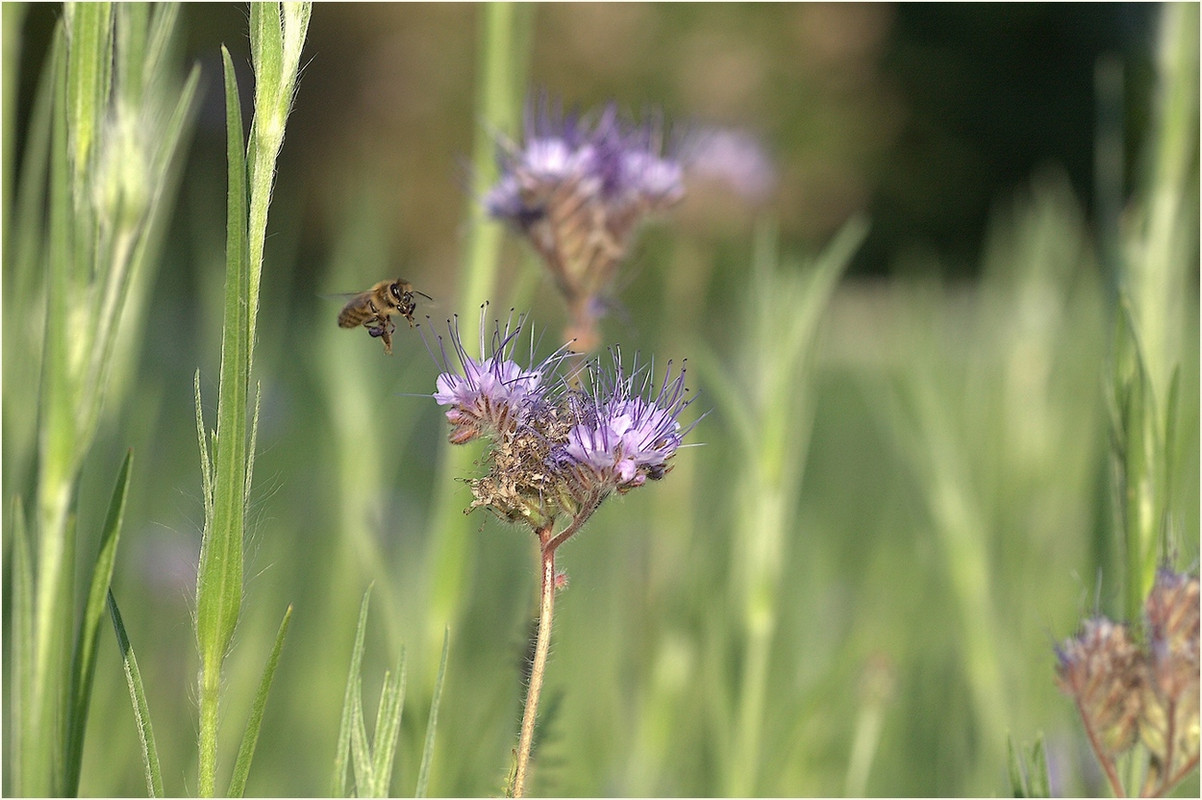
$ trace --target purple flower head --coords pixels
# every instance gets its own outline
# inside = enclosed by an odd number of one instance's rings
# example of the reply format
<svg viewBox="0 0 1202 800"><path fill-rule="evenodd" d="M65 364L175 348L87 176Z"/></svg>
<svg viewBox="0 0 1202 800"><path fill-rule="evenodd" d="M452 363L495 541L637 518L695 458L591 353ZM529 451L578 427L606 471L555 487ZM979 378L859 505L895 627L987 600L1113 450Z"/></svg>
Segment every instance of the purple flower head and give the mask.
<svg viewBox="0 0 1202 800"><path fill-rule="evenodd" d="M683 428L678 418L692 400L686 398L685 371L683 367L673 376L670 362L657 392L652 385L652 365L635 366L629 375L625 374L619 351L613 351L613 371L602 371L596 362L589 371L593 381L591 391L575 394L574 423L558 452L559 462L567 469L574 471L580 486L624 492L642 485L647 479L658 480L668 472L668 464L690 428Z"/></svg>
<svg viewBox="0 0 1202 800"><path fill-rule="evenodd" d="M591 120L574 112L565 113L544 95L527 105L523 144L503 143L499 156L500 177L483 201L490 215L514 224L530 241L552 273L574 313L587 314L587 302L603 293L628 250L640 223L651 214L668 207L684 197L683 171L678 159L663 153L663 121L651 114L646 121L627 120L612 103Z"/></svg>
<svg viewBox="0 0 1202 800"><path fill-rule="evenodd" d="M777 182L776 170L762 143L748 131L734 128L709 127L696 130L687 136L680 149L680 160L691 174L725 183L749 203L761 203L773 192Z"/></svg>
<svg viewBox="0 0 1202 800"><path fill-rule="evenodd" d="M452 443L461 444L483 435L511 432L521 425L544 404L552 376L566 351L562 348L541 362L524 367L512 359L515 343L525 324L525 317L508 320L504 330L495 322L490 344L486 342L486 327L482 308L480 330L480 358L476 359L466 352L459 329L457 315L453 322L448 321L448 338L459 366L452 366L442 335L438 336L443 372L437 377L434 398L440 405L449 406L446 416L453 428L450 438Z"/></svg>

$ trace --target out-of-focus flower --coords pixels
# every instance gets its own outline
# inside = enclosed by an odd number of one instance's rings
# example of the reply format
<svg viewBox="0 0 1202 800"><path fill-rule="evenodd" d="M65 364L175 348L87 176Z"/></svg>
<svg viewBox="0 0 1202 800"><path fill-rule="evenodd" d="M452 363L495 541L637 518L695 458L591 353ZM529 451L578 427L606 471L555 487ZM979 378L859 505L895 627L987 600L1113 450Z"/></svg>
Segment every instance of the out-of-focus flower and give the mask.
<svg viewBox="0 0 1202 800"><path fill-rule="evenodd" d="M510 222L529 240L553 276L572 317L571 336L580 350L591 351L597 344L596 322L605 306L605 295L622 260L626 257L640 223L654 213L667 208L684 197L683 172L679 160L663 152L663 124L654 114L642 122L621 117L615 104L610 104L594 120L573 112L565 114L544 96L527 106L523 144L502 143L500 157L501 176L484 200L490 216Z"/></svg>
<svg viewBox="0 0 1202 800"><path fill-rule="evenodd" d="M1139 653L1126 626L1118 625L1103 617L1085 620L1080 634L1057 648L1057 676L1059 688L1075 699L1083 719L1108 757L1120 754L1135 744L1140 710L1140 688L1143 676Z"/></svg>
<svg viewBox="0 0 1202 800"><path fill-rule="evenodd" d="M680 149L679 158L687 174L718 181L727 185L746 201L756 204L764 202L775 189L777 182L777 171L761 142L748 131L732 128L710 127L696 129L686 137Z"/></svg>
<svg viewBox="0 0 1202 800"><path fill-rule="evenodd" d="M1140 740L1147 751L1149 764L1142 796L1161 796L1199 764L1199 578L1162 569L1145 603L1143 647L1137 645L1128 628L1101 617L1086 620L1079 635L1057 647L1057 684L1074 700L1095 751L1116 792L1122 789L1113 760Z"/></svg>
<svg viewBox="0 0 1202 800"><path fill-rule="evenodd" d="M1199 749L1199 582L1197 578L1161 569L1145 604L1148 639L1147 678L1143 687L1143 717L1140 729L1141 738L1151 753L1158 757L1162 771L1171 775L1177 765L1197 760Z"/></svg>

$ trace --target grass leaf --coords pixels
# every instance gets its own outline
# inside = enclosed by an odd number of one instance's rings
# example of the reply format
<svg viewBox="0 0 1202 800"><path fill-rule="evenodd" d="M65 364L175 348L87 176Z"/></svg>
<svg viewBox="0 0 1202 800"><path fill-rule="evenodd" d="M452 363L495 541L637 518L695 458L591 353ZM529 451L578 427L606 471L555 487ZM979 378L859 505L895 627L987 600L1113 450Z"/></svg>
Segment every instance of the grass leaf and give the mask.
<svg viewBox="0 0 1202 800"><path fill-rule="evenodd" d="M75 182L77 186L86 186L86 174L92 165L96 143L99 136L110 84L113 42L112 5L108 3L79 3L68 5L67 21L69 27L68 88L69 114L73 122L71 143L74 154Z"/></svg>
<svg viewBox="0 0 1202 800"><path fill-rule="evenodd" d="M449 627L444 632L444 638L441 658L433 694L417 781L415 796L420 798L426 796L428 786L430 766L433 754L439 707L449 653Z"/></svg>
<svg viewBox="0 0 1202 800"><path fill-rule="evenodd" d="M134 652L126 632L118 606L111 590L107 592L108 607L115 632L131 699L140 742L149 797L159 797L164 796L161 773L149 710L142 680Z"/></svg>
<svg viewBox="0 0 1202 800"><path fill-rule="evenodd" d="M99 641L98 637L99 627L111 581L128 492L128 485L133 453L131 449L126 455L120 468L101 535L99 550L94 564L91 583L77 639L73 665L71 698L67 726L67 736L65 793L70 796L77 795L83 752L83 746Z"/></svg>
<svg viewBox="0 0 1202 800"><path fill-rule="evenodd" d="M383 684L374 727L374 740L372 746L372 774L374 779L369 794L375 797L388 797L390 788L393 764L400 725L402 717L406 677L406 662L403 648L396 671L390 676L386 674Z"/></svg>
<svg viewBox="0 0 1202 800"><path fill-rule="evenodd" d="M200 384L200 372L198 368L194 374L195 403L197 436L201 459L202 496L204 509L204 517L206 521L211 520L213 513L213 478L211 454L208 436L205 429Z"/></svg>
<svg viewBox="0 0 1202 800"><path fill-rule="evenodd" d="M11 531L11 612L12 617L11 640L11 692L8 710L10 729L15 735L8 738L14 744L19 743L26 724L29 707L26 692L33 668L34 613L33 608L33 568L30 550L29 533L20 498L14 498ZM9 761L13 774L11 778L13 787L24 786L23 770L27 762L21 757L12 757Z"/></svg>
<svg viewBox="0 0 1202 800"><path fill-rule="evenodd" d="M1034 797L1047 798L1051 796L1045 746L1043 734L1040 732L1031 748L1028 763L1028 778L1029 796Z"/></svg>
<svg viewBox="0 0 1202 800"><path fill-rule="evenodd" d="M354 710L359 701L360 674L366 629L366 624L372 588L370 584L362 598L346 687L334 762L334 769L330 789L330 795L336 797L348 797L348 757L351 745L352 731L355 723Z"/></svg>
<svg viewBox="0 0 1202 800"><path fill-rule="evenodd" d="M265 666L258 690L255 697L234 768L227 797L240 797L244 794L245 784L258 739L265 706L289 624L292 612L291 604L287 609L278 631L274 646Z"/></svg>
<svg viewBox="0 0 1202 800"><path fill-rule="evenodd" d="M243 585L243 545L247 457L247 398L251 341L247 324L246 168L243 150L244 136L236 76L229 52L223 47L227 132L227 225L224 312L213 480L212 517L206 520L197 575L196 620L198 649L201 656L200 692L199 789L201 796L212 796L215 791L217 738L221 667L239 617Z"/></svg>
<svg viewBox="0 0 1202 800"><path fill-rule="evenodd" d="M1012 795L1015 799L1028 797L1026 782L1012 735L1008 734L1006 738L1008 774L1010 782Z"/></svg>
<svg viewBox="0 0 1202 800"><path fill-rule="evenodd" d="M370 742L366 730L362 704L361 687L360 682L356 680L351 711L351 726L350 731L351 757L354 767L355 796L371 796L375 780Z"/></svg>

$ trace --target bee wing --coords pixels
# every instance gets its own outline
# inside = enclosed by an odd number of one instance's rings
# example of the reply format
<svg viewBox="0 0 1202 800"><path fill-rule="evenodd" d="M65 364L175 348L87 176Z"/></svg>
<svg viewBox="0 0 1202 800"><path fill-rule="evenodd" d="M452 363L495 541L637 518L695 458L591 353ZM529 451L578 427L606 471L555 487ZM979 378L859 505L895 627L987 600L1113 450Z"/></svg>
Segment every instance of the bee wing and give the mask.
<svg viewBox="0 0 1202 800"><path fill-rule="evenodd" d="M330 300L337 301L344 304L348 303L351 299L358 298L371 293L361 291L359 292L325 293L316 295L325 300Z"/></svg>
<svg viewBox="0 0 1202 800"><path fill-rule="evenodd" d="M353 328L360 324L366 317L370 315L367 304L371 296L371 291L347 294L339 297L344 300L344 304L338 315L338 323L340 327Z"/></svg>

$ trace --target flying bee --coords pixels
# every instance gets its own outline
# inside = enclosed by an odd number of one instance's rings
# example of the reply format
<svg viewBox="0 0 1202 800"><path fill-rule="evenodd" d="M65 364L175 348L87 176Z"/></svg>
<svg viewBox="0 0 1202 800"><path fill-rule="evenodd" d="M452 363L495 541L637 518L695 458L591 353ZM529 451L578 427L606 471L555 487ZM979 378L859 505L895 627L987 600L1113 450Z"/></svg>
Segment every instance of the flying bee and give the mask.
<svg viewBox="0 0 1202 800"><path fill-rule="evenodd" d="M391 317L396 313L407 319L411 328L414 324L413 315L416 309L415 294L432 301L428 295L413 289L411 284L403 279L378 282L370 290L353 295L339 313L338 324L343 328L365 327L371 336L383 340L386 355L392 353L391 335L397 328Z"/></svg>

